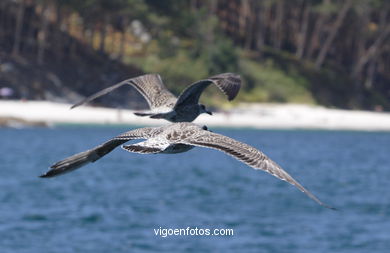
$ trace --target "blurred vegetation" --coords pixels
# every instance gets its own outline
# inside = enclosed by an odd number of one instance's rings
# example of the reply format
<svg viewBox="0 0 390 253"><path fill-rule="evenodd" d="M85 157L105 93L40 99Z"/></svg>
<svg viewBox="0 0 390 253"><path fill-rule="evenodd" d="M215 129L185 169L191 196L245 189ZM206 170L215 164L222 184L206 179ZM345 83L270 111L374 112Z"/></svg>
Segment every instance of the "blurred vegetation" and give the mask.
<svg viewBox="0 0 390 253"><path fill-rule="evenodd" d="M84 0L4 0L0 3L1 55L11 55L13 59L25 58L41 67L57 64L69 58L76 59L70 63L76 69L79 62L86 61L93 66L95 57L77 57L79 51L87 50L105 57L106 61L124 63L146 73L159 72L167 86L177 94L189 83L223 72L237 72L243 77L243 88L235 102L254 102L305 103L347 108L381 109L390 110L390 2L385 0L261 0L206 0ZM114 78L106 78L101 81L75 85L64 80L63 85L82 95L87 95L101 87L110 85L127 71ZM224 97L212 87L202 99L212 104L225 103ZM92 75L105 74L98 70L99 62ZM62 81L63 75L54 71ZM128 75L139 72L133 69ZM98 83L97 87L93 87L92 83Z"/></svg>

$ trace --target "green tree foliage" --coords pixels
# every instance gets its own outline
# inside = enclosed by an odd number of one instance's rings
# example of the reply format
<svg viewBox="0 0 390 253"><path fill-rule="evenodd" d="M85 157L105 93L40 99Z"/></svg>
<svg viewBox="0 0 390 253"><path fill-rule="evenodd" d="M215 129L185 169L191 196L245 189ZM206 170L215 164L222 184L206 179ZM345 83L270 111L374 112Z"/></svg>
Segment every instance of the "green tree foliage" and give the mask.
<svg viewBox="0 0 390 253"><path fill-rule="evenodd" d="M74 42L61 36L53 39L49 33L57 28L103 54L120 61L140 67L143 71L160 73L170 88L178 93L188 83L222 72L237 72L244 77L244 87L236 101L318 103L337 107L360 108L372 108L380 106L390 110L390 2L385 0L244 0L88 0L4 0L0 5L0 13L13 13L15 21L10 22L3 18L0 22L3 28L0 35L12 34L11 48L15 57L24 53L39 52L39 61L44 62L45 48L55 43L57 58L76 55ZM42 17L43 10L56 10L55 18L50 18L51 26L41 20L31 19L31 10ZM206 98L215 101L214 92L208 89Z"/></svg>

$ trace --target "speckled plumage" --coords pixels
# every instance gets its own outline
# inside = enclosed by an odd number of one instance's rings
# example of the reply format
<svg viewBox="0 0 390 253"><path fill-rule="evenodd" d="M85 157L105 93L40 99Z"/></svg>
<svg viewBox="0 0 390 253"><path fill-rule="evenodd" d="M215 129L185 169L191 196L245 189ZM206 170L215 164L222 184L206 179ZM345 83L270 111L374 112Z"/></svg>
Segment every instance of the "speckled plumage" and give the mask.
<svg viewBox="0 0 390 253"><path fill-rule="evenodd" d="M200 113L204 112L199 104L199 99L202 93L210 84L214 84L227 96L228 100L234 99L238 94L241 84L240 76L232 73L223 73L194 83L187 87L177 98L169 91L166 88L158 74L149 74L126 80L98 92L90 96L78 103L72 106L72 108L91 101L120 87L127 84L135 87L146 100L151 110L147 112L134 113L139 116L149 116L152 118L161 118L173 122L191 122L198 117Z"/></svg>
<svg viewBox="0 0 390 253"><path fill-rule="evenodd" d="M222 135L208 131L206 127L201 127L192 123L183 122L181 123L176 123L161 127L150 127L133 130L120 135L95 148L75 155L65 159L53 165L51 170L41 177L52 177L78 168L90 162L94 162L110 152L116 147L130 140L137 139L146 139L148 140L130 145L123 145L122 148L130 152L146 154L164 153L169 154L185 152L196 146L215 149L226 153L231 156L255 169L262 170L272 175L293 185L319 204L329 208L331 208L322 202L295 180L277 164L260 151L251 146Z"/></svg>

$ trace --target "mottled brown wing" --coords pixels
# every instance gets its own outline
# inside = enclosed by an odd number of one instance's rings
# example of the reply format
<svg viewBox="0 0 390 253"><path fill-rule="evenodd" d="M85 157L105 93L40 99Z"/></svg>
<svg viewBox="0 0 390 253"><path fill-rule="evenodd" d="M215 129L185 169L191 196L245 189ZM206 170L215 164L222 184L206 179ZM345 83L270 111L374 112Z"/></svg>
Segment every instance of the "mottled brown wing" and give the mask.
<svg viewBox="0 0 390 253"><path fill-rule="evenodd" d="M135 129L122 134L96 147L86 151L76 154L58 162L51 166L52 169L40 176L45 178L57 176L77 169L89 163L95 162L113 150L120 145L130 140L139 139L144 139L152 137L160 133L162 128L146 127L148 128Z"/></svg>
<svg viewBox="0 0 390 253"><path fill-rule="evenodd" d="M176 101L176 97L172 93L167 90L158 74L147 74L139 77L128 79L109 87L98 92L88 97L76 104L70 108L73 108L91 101L108 93L124 85L131 85L138 90L137 91L141 93L146 100L151 110L165 105L173 107Z"/></svg>
<svg viewBox="0 0 390 253"><path fill-rule="evenodd" d="M135 88L142 94L147 101L149 105L152 110L156 108L162 107L164 106L172 108L176 102L177 98L169 91L167 89L163 83L160 76L157 74L150 74L146 75L131 79L130 81Z"/></svg>
<svg viewBox="0 0 390 253"><path fill-rule="evenodd" d="M224 152L243 162L253 168L263 170L280 179L288 182L296 187L303 192L308 196L319 204L328 208L335 209L327 205L322 202L310 192L295 180L285 171L277 164L260 151L255 148L250 146L246 144L225 136L207 131L204 131L204 134L196 135L192 138L185 139L185 144L187 144L204 147L216 149Z"/></svg>
<svg viewBox="0 0 390 253"><path fill-rule="evenodd" d="M193 104L197 104L202 93L210 84L214 84L227 96L229 101L234 99L237 95L240 89L241 85L241 79L239 75L232 73L223 73L209 78L204 80L199 81L192 84L184 90L178 98L175 107L183 105Z"/></svg>

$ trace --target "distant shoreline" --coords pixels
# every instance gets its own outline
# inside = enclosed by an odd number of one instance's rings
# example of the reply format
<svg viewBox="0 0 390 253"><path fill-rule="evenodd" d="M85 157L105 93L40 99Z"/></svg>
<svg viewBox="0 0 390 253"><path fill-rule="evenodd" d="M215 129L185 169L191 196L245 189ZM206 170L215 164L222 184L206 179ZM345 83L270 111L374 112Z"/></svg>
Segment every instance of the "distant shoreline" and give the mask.
<svg viewBox="0 0 390 253"><path fill-rule="evenodd" d="M228 111L213 113L213 116L206 115L202 115L197 118L194 123L207 125L211 127L244 128L267 129L301 129L324 130L345 130L368 131L390 131L390 113L333 109L317 106L290 104L243 104ZM7 122L11 121L15 126L31 125L38 126L65 124L121 125L132 125L153 126L164 125L170 123L166 121L135 116L131 110L84 106L70 110L70 104L66 104L43 101L30 101L0 100L0 126L7 126Z"/></svg>

